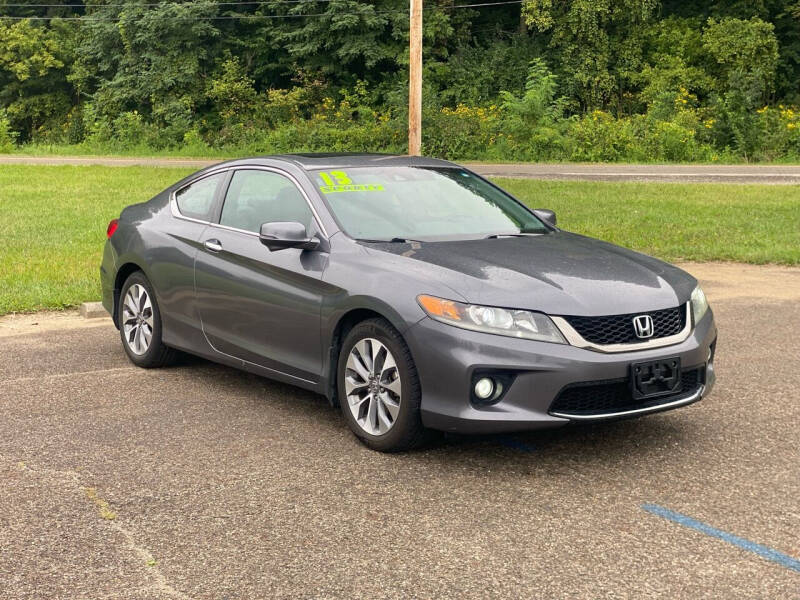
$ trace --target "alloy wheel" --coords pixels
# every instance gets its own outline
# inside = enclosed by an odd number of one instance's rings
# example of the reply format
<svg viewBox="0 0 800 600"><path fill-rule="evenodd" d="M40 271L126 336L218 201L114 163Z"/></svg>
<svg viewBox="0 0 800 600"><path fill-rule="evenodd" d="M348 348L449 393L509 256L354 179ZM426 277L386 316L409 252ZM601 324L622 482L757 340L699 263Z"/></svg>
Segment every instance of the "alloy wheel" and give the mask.
<svg viewBox="0 0 800 600"><path fill-rule="evenodd" d="M345 389L348 405L355 421L366 433L376 436L386 434L393 426L398 416L402 399L400 374L394 357L383 343L373 338L364 338L356 343L349 353L345 374Z"/></svg>
<svg viewBox="0 0 800 600"><path fill-rule="evenodd" d="M136 355L142 355L147 352L151 342L153 333L153 313L152 302L146 289L138 283L130 286L125 296L122 308L122 323L125 341L129 349Z"/></svg>

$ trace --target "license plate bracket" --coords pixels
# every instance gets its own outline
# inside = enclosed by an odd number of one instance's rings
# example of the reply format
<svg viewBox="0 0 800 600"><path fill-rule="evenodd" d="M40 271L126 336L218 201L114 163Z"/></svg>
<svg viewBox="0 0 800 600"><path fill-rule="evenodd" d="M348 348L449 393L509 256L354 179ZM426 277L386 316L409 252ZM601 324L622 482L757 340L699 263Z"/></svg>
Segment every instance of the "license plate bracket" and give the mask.
<svg viewBox="0 0 800 600"><path fill-rule="evenodd" d="M681 381L681 364L680 357L669 357L656 360L631 364L630 371L630 382L633 399L640 400L673 394L679 389Z"/></svg>

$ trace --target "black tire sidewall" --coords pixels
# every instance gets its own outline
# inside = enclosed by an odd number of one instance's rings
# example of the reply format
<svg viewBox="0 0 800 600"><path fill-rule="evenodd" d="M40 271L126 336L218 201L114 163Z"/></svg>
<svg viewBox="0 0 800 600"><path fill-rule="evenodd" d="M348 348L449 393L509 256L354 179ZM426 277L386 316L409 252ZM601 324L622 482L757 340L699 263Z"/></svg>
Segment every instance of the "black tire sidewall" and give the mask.
<svg viewBox="0 0 800 600"><path fill-rule="evenodd" d="M147 367L154 366L163 356L165 348L162 342L161 334L162 332L160 311L154 291L149 281L140 270L131 274L126 280L121 289L117 310L120 336L124 349L129 359L138 366ZM129 288L136 284L143 286L150 298L153 310L153 333L149 347L144 354L138 355L131 351L125 338L123 322L123 310L124 300Z"/></svg>
<svg viewBox="0 0 800 600"><path fill-rule="evenodd" d="M400 335L389 323L379 318L359 323L348 333L343 342L339 356L337 370L337 386L339 402L342 412L354 434L373 449L388 451L403 449L409 446L409 438L415 437L422 428L420 413L420 388L416 369L407 346ZM363 430L352 415L347 398L344 383L347 359L353 347L363 338L374 338L384 344L394 357L398 368L402 392L400 410L393 426L388 432L379 436L372 435Z"/></svg>

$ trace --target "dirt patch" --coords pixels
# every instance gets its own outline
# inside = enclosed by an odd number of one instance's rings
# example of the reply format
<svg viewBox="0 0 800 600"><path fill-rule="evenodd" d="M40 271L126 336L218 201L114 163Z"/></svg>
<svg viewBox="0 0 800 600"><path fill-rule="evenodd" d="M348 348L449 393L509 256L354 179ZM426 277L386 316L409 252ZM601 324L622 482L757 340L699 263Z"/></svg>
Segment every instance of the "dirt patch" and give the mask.
<svg viewBox="0 0 800 600"><path fill-rule="evenodd" d="M724 300L749 297L770 300L800 300L800 267L789 267L774 265L752 265L736 263L718 263L687 262L676 265L692 274L699 280L711 303Z"/></svg>

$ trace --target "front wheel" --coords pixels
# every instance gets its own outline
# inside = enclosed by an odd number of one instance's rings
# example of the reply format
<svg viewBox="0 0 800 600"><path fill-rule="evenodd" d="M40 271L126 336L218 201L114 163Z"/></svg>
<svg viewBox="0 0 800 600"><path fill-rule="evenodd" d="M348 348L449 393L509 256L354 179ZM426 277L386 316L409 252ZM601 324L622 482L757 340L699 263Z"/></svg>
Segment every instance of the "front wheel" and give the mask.
<svg viewBox="0 0 800 600"><path fill-rule="evenodd" d="M118 309L118 321L123 347L131 362L140 367L147 368L162 367L172 362L176 352L162 343L162 333L161 316L151 284L142 272L137 271L131 274L122 286Z"/></svg>
<svg viewBox="0 0 800 600"><path fill-rule="evenodd" d="M416 447L427 441L428 433L421 423L420 408L421 393L418 375L410 352L401 335L384 319L377 318L358 323L347 335L342 346L338 363L338 392L339 402L344 416L354 434L368 447L385 452L398 452Z"/></svg>

